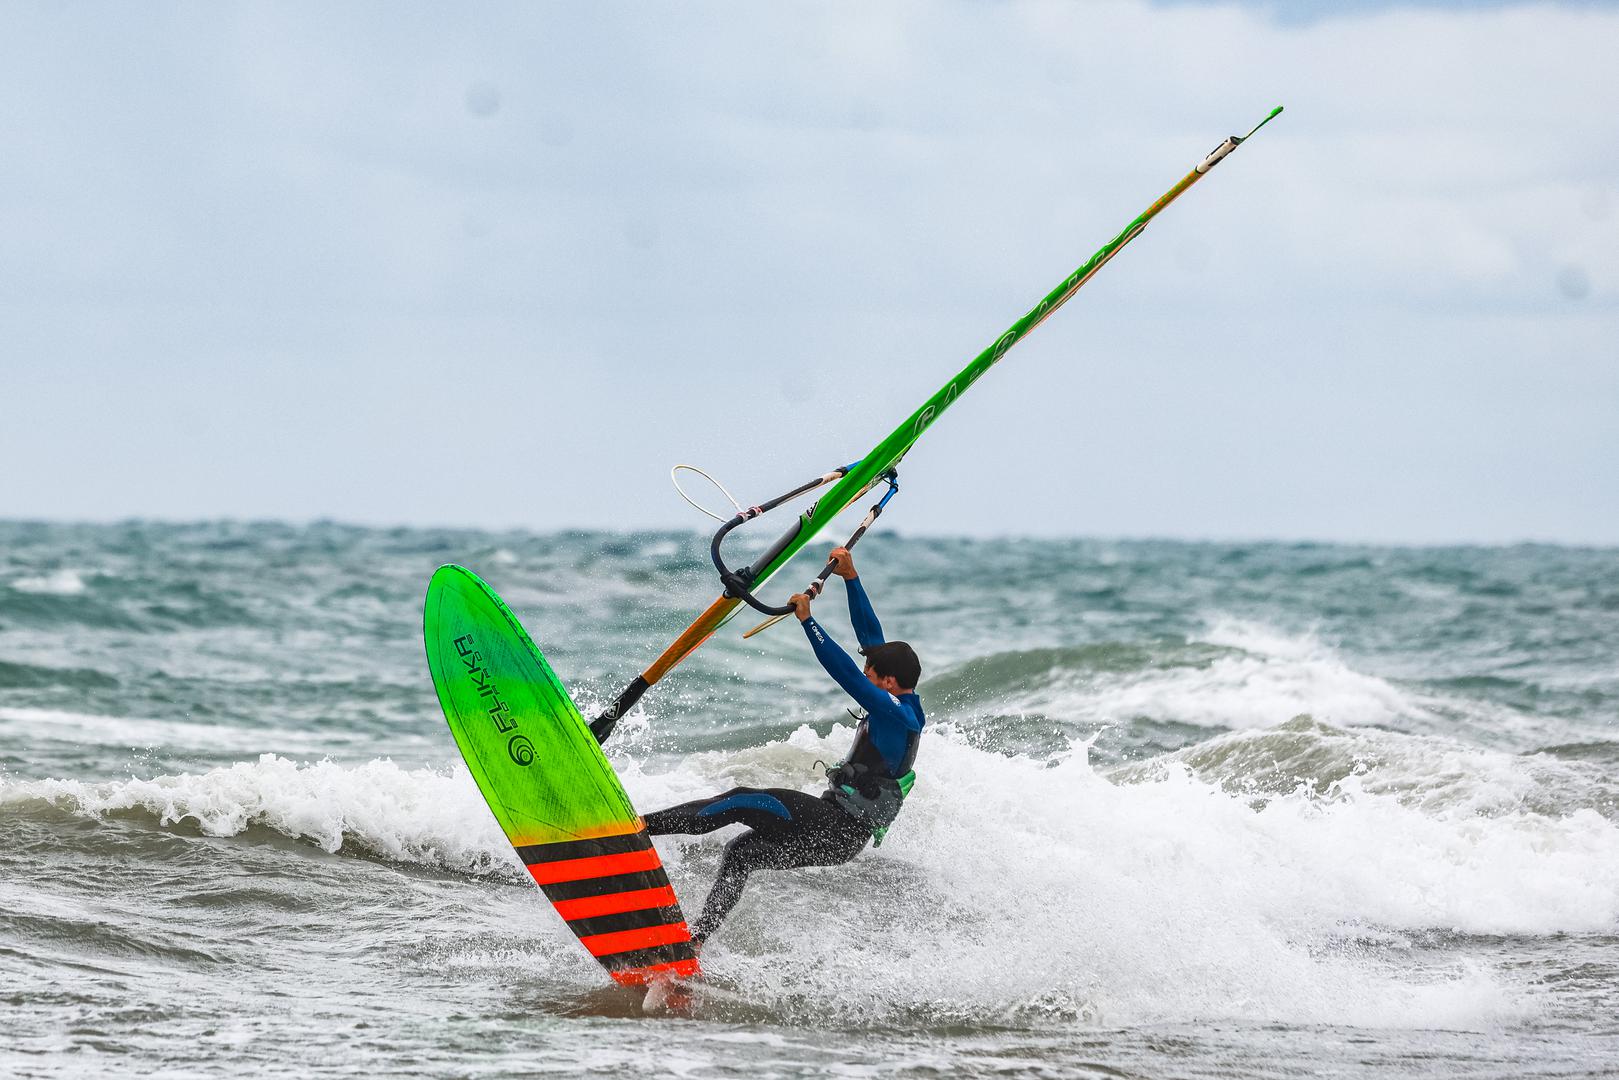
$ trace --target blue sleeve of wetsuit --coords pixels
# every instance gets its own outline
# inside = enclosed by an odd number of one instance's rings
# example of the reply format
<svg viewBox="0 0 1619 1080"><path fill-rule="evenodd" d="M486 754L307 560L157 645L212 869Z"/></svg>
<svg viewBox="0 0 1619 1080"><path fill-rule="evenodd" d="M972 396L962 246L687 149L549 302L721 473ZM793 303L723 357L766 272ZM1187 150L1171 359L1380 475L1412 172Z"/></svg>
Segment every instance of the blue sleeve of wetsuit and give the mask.
<svg viewBox="0 0 1619 1080"><path fill-rule="evenodd" d="M852 625L861 648L869 648L885 643L882 628L859 577L845 580L850 617Z"/></svg>
<svg viewBox="0 0 1619 1080"><path fill-rule="evenodd" d="M868 680L853 659L824 630L812 617L802 623L818 660L837 683L867 711L868 724L880 751L887 757L895 758L890 752L893 738L906 732L922 730L921 720L911 710L901 706L891 695Z"/></svg>

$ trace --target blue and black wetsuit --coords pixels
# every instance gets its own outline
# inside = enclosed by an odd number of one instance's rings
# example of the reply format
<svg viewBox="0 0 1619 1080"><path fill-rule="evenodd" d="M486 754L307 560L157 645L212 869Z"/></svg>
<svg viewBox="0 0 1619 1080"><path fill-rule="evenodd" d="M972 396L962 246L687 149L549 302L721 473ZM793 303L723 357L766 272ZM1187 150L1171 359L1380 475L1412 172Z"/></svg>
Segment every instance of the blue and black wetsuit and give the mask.
<svg viewBox="0 0 1619 1080"><path fill-rule="evenodd" d="M857 855L872 838L872 828L844 809L833 797L835 788L818 797L790 789L735 788L716 797L684 803L645 816L650 834L702 834L732 824L744 824L751 829L727 845L715 883L692 930L694 938L702 942L734 908L753 870L842 864ZM917 695L913 691L896 698L869 681L856 663L812 617L802 623L815 654L827 671L866 711L846 760L868 775L897 779L910 771L925 718ZM858 577L846 580L851 621L863 649L884 643L882 629Z"/></svg>

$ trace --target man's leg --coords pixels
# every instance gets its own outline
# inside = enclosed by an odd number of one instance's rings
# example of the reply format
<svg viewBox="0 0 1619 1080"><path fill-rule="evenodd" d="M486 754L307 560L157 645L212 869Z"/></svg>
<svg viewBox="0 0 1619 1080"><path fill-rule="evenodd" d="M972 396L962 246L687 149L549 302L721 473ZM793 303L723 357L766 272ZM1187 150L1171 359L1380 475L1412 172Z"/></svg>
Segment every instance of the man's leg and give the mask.
<svg viewBox="0 0 1619 1080"><path fill-rule="evenodd" d="M692 928L694 940L704 941L737 904L752 872L759 869L780 869L840 864L853 858L870 841L870 834L838 809L823 800L796 792L787 793L797 798L783 799L795 813L790 822L758 827L728 844L718 873L702 913Z"/></svg>
<svg viewBox="0 0 1619 1080"><path fill-rule="evenodd" d="M819 801L800 792L783 789L736 788L722 794L681 804L645 815L644 820L650 835L685 834L703 834L731 824L742 824L757 829L768 829L796 821L794 806L803 811L803 800Z"/></svg>
<svg viewBox="0 0 1619 1080"><path fill-rule="evenodd" d="M701 945L739 901L748 879L754 870L769 865L768 859L775 846L768 834L750 831L727 845L719 871L698 919L691 927L693 940Z"/></svg>

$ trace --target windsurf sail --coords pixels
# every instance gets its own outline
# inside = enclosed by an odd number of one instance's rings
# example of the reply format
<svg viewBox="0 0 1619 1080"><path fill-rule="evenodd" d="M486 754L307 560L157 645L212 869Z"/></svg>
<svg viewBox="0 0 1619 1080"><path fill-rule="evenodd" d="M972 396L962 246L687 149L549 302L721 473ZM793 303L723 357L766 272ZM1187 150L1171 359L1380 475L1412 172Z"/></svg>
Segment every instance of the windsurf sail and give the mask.
<svg viewBox="0 0 1619 1080"><path fill-rule="evenodd" d="M714 633L744 602L773 617L789 609L764 603L754 593L822 530L838 513L895 470L897 465L938 417L1027 334L1051 316L1145 228L1150 221L1239 146L1283 111L1279 105L1245 136L1230 136L1081 266L1069 275L861 459L815 478L774 499L741 511L722 525L712 541L711 554L726 590L644 671L632 681L590 727L599 739L605 739L616 723L648 690ZM725 564L720 544L732 530L788 502L826 485L831 485L758 560L735 570Z"/></svg>

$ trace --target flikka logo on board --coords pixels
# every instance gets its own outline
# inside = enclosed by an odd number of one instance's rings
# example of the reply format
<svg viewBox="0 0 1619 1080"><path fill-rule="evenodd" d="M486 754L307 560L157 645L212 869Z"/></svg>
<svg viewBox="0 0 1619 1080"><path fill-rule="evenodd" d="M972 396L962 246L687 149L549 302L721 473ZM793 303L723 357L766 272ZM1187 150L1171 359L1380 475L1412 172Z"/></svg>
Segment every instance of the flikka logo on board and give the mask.
<svg viewBox="0 0 1619 1080"><path fill-rule="evenodd" d="M477 688L479 696L484 699L487 713L497 731L503 734L516 732L518 722L501 696L492 674L482 662L482 652L475 649L474 635L466 634L454 639L454 645L468 676ZM525 767L531 765L535 756L533 745L527 737L519 733L514 733L507 741L507 751L514 763Z"/></svg>

